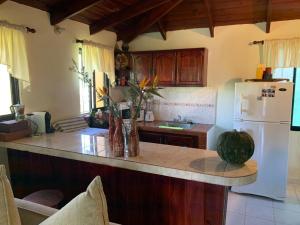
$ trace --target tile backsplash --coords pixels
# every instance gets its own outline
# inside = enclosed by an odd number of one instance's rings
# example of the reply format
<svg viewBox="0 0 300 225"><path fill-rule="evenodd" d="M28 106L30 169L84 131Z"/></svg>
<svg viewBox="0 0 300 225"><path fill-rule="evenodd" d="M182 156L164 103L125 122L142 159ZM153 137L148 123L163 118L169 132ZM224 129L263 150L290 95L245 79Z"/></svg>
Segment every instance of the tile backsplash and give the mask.
<svg viewBox="0 0 300 225"><path fill-rule="evenodd" d="M196 123L215 124L216 116L216 110L217 90L213 88L186 87L169 87L161 90L160 89L160 93L164 98L155 97L154 101L153 110L156 120L163 120L170 121L176 118L180 115L182 119L191 120Z"/></svg>

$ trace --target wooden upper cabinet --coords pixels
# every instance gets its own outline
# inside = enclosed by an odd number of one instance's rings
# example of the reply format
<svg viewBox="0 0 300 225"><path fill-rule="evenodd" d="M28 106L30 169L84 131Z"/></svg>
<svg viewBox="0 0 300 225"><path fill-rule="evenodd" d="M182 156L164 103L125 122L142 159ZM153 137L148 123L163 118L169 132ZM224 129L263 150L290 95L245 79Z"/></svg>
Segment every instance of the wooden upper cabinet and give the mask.
<svg viewBox="0 0 300 225"><path fill-rule="evenodd" d="M176 83L176 52L174 51L163 51L159 52L159 51L153 53L153 75L157 75L159 80L159 85L166 86L174 86Z"/></svg>
<svg viewBox="0 0 300 225"><path fill-rule="evenodd" d="M188 49L168 50L156 51L134 52L131 53L131 66L132 70L136 75L139 82L145 77L151 78L152 76L157 75L159 79L159 86L198 86L202 87L206 86L207 82L207 49L203 48L196 48L192 49Z"/></svg>
<svg viewBox="0 0 300 225"><path fill-rule="evenodd" d="M179 86L206 86L207 76L207 49L201 48L199 49L189 49L177 50L177 69L176 84Z"/></svg>
<svg viewBox="0 0 300 225"><path fill-rule="evenodd" d="M153 69L152 52L133 52L135 53L131 53L131 64L132 72L134 72L138 81L144 80L142 79L146 77L151 79L152 75Z"/></svg>

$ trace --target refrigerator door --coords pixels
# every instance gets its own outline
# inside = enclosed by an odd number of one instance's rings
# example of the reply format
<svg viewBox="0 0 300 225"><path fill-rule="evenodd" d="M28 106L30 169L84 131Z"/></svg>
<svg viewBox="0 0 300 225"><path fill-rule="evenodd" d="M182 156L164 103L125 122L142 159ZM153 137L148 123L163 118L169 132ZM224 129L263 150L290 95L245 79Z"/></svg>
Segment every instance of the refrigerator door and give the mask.
<svg viewBox="0 0 300 225"><path fill-rule="evenodd" d="M257 181L248 185L236 187L232 187L232 191L242 193L247 193L259 195L279 200L285 199L286 193L286 188L288 169L288 145L290 124L256 122L246 121L240 122L236 121L234 124L235 129L241 131L245 131L251 135L255 144L255 150L252 159L257 161L258 168Z"/></svg>
<svg viewBox="0 0 300 225"><path fill-rule="evenodd" d="M235 94L235 98L234 119L237 120L261 121L270 122L290 122L291 118L292 99L293 91L293 83L287 82L282 83L278 82L243 82L239 83L236 83Z"/></svg>

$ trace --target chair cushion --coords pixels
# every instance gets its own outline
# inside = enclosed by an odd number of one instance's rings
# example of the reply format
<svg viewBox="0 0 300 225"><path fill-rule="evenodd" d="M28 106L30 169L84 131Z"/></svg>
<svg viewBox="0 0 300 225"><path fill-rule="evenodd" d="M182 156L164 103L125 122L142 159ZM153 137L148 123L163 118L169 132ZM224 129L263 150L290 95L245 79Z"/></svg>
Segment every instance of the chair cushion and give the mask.
<svg viewBox="0 0 300 225"><path fill-rule="evenodd" d="M4 165L0 165L0 224L11 225L21 225L20 217L17 208L15 204L13 193L10 184L6 175L6 173Z"/></svg>
<svg viewBox="0 0 300 225"><path fill-rule="evenodd" d="M102 185L101 180L98 175L91 183L88 187L86 192L80 194L71 201L64 207L52 216L47 219L39 225L71 225L69 224L76 225L109 225L109 223L106 200Z"/></svg>

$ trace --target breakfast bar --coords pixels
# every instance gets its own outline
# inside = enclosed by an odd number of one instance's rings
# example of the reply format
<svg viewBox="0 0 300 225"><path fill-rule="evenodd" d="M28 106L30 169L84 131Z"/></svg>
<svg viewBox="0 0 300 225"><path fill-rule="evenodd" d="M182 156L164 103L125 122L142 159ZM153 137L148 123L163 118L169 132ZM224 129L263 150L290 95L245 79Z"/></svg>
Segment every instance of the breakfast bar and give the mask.
<svg viewBox="0 0 300 225"><path fill-rule="evenodd" d="M72 133L57 133L25 138L10 142L0 142L0 150L7 149L11 180L15 196L21 198L35 191L42 189L56 188L61 190L64 194L66 203L85 189L89 182L97 175L101 176L108 204L109 217L111 221L125 225L151 225L155 224L168 225L225 225L228 187L248 184L255 181L257 171L256 162L250 160L242 166L232 166L222 161L215 151L141 142L140 147L141 151L139 157L113 157L109 149L107 138L96 134L87 134L79 132Z"/></svg>

